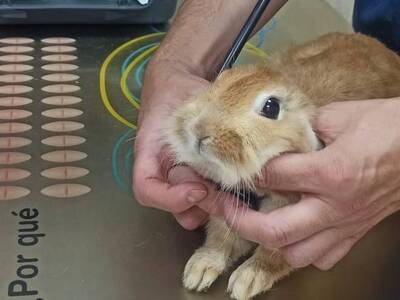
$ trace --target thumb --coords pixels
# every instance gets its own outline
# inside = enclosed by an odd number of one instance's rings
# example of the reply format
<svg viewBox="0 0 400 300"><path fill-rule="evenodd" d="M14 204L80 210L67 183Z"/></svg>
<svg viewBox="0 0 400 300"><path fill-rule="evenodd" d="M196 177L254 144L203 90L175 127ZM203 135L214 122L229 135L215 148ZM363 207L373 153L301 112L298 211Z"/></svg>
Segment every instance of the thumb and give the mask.
<svg viewBox="0 0 400 300"><path fill-rule="evenodd" d="M221 216L222 214L224 202L229 201L233 201L235 200L234 196L228 193L224 193L216 189L214 185L203 178L190 168L185 166L176 166L169 171L168 177L168 181L173 185L185 185L189 184L193 186L198 185L202 187L201 191L195 191L200 195L189 195L189 200L191 203L196 205L204 211L212 215L217 216ZM196 198L192 196L200 196ZM201 193L204 191L206 193Z"/></svg>
<svg viewBox="0 0 400 300"><path fill-rule="evenodd" d="M188 167L184 166L176 166L169 170L168 175L168 181L171 185L175 186L179 186L179 185L191 187L192 191L188 195L188 201L194 204L206 198L208 193L206 184L205 180Z"/></svg>
<svg viewBox="0 0 400 300"><path fill-rule="evenodd" d="M346 102L334 102L322 107L318 110L317 114L313 121L313 128L319 138L327 145L332 143L350 127L362 115L365 110L369 109L371 106L376 104L371 101L348 101Z"/></svg>
<svg viewBox="0 0 400 300"><path fill-rule="evenodd" d="M284 154L271 160L266 164L258 181L258 187L274 190L304 192L314 192L318 190L319 182L317 181L326 168L324 165L325 157L323 154L326 150L321 150L321 151L297 154Z"/></svg>

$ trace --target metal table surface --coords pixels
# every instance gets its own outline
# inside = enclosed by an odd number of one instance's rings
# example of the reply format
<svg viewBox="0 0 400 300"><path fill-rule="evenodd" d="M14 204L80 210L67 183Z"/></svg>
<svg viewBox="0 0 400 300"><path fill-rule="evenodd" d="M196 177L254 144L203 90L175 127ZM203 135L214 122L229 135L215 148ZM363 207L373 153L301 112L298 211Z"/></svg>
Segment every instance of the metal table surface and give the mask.
<svg viewBox="0 0 400 300"><path fill-rule="evenodd" d="M1 27L0 37L25 36L34 38L33 71L27 72L35 78L27 84L34 90L24 96L33 99L33 103L17 108L30 111L33 115L21 121L32 126L32 130L15 135L30 139L32 144L14 150L32 155L29 161L10 166L1 165L0 168L19 168L30 172L30 177L12 182L0 182L0 192L5 192L4 186L17 185L30 190L30 195L17 199L0 201L0 299L115 300L157 299L172 300L229 299L225 291L228 275L223 276L206 294L196 294L185 291L181 286L181 275L186 261L202 241L202 231L188 232L181 229L169 214L139 206L132 198L129 188L130 137L133 133L109 114L100 100L98 79L100 66L110 52L123 43L135 37L152 32L149 27L77 26L32 26L28 27ZM398 281L400 277L400 215L394 215L372 230L337 267L328 272L321 272L311 267L300 270L278 284L268 293L258 299L301 300L378 300L400 299L400 287ZM82 115L70 119L83 123L85 127L70 134L86 138L86 143L66 148L87 153L88 157L80 161L58 164L41 159L42 154L56 150L57 147L42 144L40 140L58 134L41 129L41 125L55 119L42 116L42 112L52 107L39 101L50 95L40 89L47 84L41 77L46 72L40 68L45 62L41 59L42 37L64 36L75 38L77 50L74 54L79 58L74 63L80 67L72 73L79 75L81 79L74 83L82 89L72 95L82 98L82 102L68 106L84 111ZM136 119L136 110L123 99L118 86L121 65L129 50L123 56L115 58L107 72L107 87L115 109L130 120ZM92 189L87 194L70 198L58 198L41 194L42 189L60 182L81 184ZM90 173L80 178L60 180L46 178L40 175L43 170L60 165L70 165L88 169ZM1 133L0 138L10 136ZM6 200L12 196L3 196Z"/></svg>

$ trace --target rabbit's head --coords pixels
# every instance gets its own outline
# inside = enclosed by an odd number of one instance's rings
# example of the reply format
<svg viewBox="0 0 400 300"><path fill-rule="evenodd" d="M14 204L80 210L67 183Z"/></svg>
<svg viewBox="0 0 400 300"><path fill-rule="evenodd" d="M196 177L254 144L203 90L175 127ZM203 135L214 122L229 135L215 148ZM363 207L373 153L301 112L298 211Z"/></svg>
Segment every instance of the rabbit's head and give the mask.
<svg viewBox="0 0 400 300"><path fill-rule="evenodd" d="M245 66L236 68L223 72L207 90L184 104L173 113L167 126L166 139L178 163L184 163L192 167L203 176L221 184L226 188L232 188L240 185L250 187L254 179L259 176L263 166L270 159L284 152L307 152L318 148L318 141L310 125L310 121L314 108L303 94L277 71L271 69L265 66Z"/></svg>

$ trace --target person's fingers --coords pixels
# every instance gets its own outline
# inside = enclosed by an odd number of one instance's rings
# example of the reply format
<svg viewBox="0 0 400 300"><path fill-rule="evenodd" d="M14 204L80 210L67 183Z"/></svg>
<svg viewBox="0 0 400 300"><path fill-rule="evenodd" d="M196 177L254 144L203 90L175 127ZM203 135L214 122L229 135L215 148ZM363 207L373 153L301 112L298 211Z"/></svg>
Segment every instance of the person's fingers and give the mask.
<svg viewBox="0 0 400 300"><path fill-rule="evenodd" d="M281 248L306 238L326 228L330 227L335 215L333 209L328 205L318 199L310 198L306 198L295 204L283 207L266 214L241 207L239 208L239 212L235 212L233 207L229 205L225 205L224 216L228 224L244 238L258 243L267 248ZM241 215L240 226L237 226L234 217L235 214Z"/></svg>
<svg viewBox="0 0 400 300"><path fill-rule="evenodd" d="M181 184L186 182L201 181L205 181L200 176L195 173L192 169L186 166L182 166L178 165L170 168L167 173L167 179L170 184L175 185Z"/></svg>
<svg viewBox="0 0 400 300"><path fill-rule="evenodd" d="M350 237L345 239L338 244L326 254L312 264L320 270L329 270L345 256L359 239L359 238L354 237Z"/></svg>
<svg viewBox="0 0 400 300"><path fill-rule="evenodd" d="M169 182L176 185L180 183L195 182L201 182L207 189L207 196L199 201L192 202L197 206L209 214L215 216L222 216L224 208L224 202L235 201L236 199L233 195L217 190L215 185L209 182L204 180L201 176L194 172L191 168L183 166L177 166L169 171L168 178Z"/></svg>
<svg viewBox="0 0 400 300"><path fill-rule="evenodd" d="M144 206L149 206L174 213L178 213L186 210L192 207L196 203L207 197L207 193L206 189L203 185L196 183L186 183L173 186L163 181L156 178L146 178L141 185L141 196L137 199L142 199L142 201L137 200Z"/></svg>
<svg viewBox="0 0 400 300"><path fill-rule="evenodd" d="M204 211L198 207L195 206L186 211L182 212L183 213L174 214L174 216L178 223L184 228L188 230L192 230L196 229L205 224L209 217L208 213Z"/></svg>
<svg viewBox="0 0 400 300"><path fill-rule="evenodd" d="M313 262L313 265L319 269L324 270L329 270L338 262L349 252L356 242L357 242L373 227L381 221L386 217L399 209L399 205L398 201L394 202L395 203L390 203L378 211L373 215L365 219L357 224L357 233L350 232L345 239L340 242L333 248L319 259Z"/></svg>
<svg viewBox="0 0 400 300"><path fill-rule="evenodd" d="M284 154L273 159L268 162L262 171L262 175L256 184L262 188L274 190L280 190L302 192L314 192L319 191L320 187L318 180L325 171L326 169L324 165L325 158L321 154L324 150L316 152L297 154Z"/></svg>
<svg viewBox="0 0 400 300"><path fill-rule="evenodd" d="M298 268L307 266L319 260L328 253L345 239L350 236L353 236L359 227L359 225L356 226L352 225L344 228L329 228L317 233L310 237L281 249L282 252L287 262L294 268Z"/></svg>
<svg viewBox="0 0 400 300"><path fill-rule="evenodd" d="M352 224L356 224L356 225L347 226L347 232L345 232L343 239L330 249L323 255L319 258L313 261L313 265L322 270L329 270L347 254L357 241L358 241L373 227L386 217L395 211L399 211L398 210L399 203L389 203L389 204L375 212L374 214L362 219L363 220L357 219L352 221Z"/></svg>
<svg viewBox="0 0 400 300"><path fill-rule="evenodd" d="M337 138L351 127L352 124L367 111L372 107L376 105L376 101L382 101L380 100L369 100L367 101L356 101L334 102L320 108L315 117L312 125L314 130L320 139L327 145L333 143Z"/></svg>
<svg viewBox="0 0 400 300"><path fill-rule="evenodd" d="M199 207L213 216L223 217L225 208L225 205L231 203L237 203L237 202L241 203L242 202L232 194L216 190L213 186L208 186L208 193L207 197L196 204Z"/></svg>
<svg viewBox="0 0 400 300"><path fill-rule="evenodd" d="M192 182L189 180L183 183L174 185L168 182L167 181L162 174L158 160L154 157L150 155L141 155L135 160L133 182L133 187L136 200L141 204L145 206L149 206L175 213L179 213L188 209L198 202L207 197L207 190L205 186L199 182L195 181Z"/></svg>
<svg viewBox="0 0 400 300"><path fill-rule="evenodd" d="M348 105L341 103L332 103L327 105L320 108L317 113L313 121L313 128L316 133L321 140L327 145L331 144L337 137L345 131L351 121L354 114L348 111L353 109L353 105Z"/></svg>
<svg viewBox="0 0 400 300"><path fill-rule="evenodd" d="M207 196L201 200L193 202L194 206L184 212L174 215L179 224L186 229L191 230L195 229L203 225L208 219L209 215L218 216L223 216L223 201L233 201L233 196L227 193L217 191L213 185L203 179L190 168L182 166L177 166L169 171L168 178L169 182L176 185L187 181L202 182L207 189Z"/></svg>

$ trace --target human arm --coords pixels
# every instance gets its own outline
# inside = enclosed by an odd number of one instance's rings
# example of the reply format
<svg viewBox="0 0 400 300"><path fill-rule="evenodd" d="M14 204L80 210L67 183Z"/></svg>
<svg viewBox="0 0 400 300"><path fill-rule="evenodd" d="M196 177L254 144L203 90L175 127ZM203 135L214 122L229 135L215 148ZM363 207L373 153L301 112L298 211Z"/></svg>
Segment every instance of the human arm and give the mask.
<svg viewBox="0 0 400 300"><path fill-rule="evenodd" d="M135 154L133 184L136 199L142 204L172 212L181 225L188 229L192 229L202 224L210 212L217 213L218 209L215 199L215 192L212 186L188 168L182 167L171 172L172 164L170 156L161 140L161 130L170 111L175 107L208 85L207 79L211 79L215 73L224 56L255 4L256 0L243 1L239 0L207 0L203 1L185 0L172 26L157 52L147 68L141 97L142 103L139 119L139 127L135 143ZM265 23L286 1L278 0L272 0L259 25Z"/></svg>

